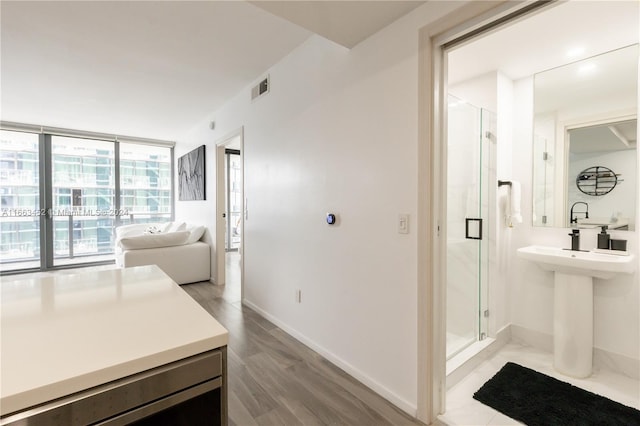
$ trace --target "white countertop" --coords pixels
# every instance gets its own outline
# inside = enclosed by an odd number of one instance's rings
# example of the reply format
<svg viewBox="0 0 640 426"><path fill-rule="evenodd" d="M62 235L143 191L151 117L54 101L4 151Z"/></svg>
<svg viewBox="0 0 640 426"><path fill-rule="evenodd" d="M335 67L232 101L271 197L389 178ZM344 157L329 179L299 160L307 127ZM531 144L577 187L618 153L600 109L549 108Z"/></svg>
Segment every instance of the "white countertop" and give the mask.
<svg viewBox="0 0 640 426"><path fill-rule="evenodd" d="M4 415L47 401L203 352L227 345L229 333L180 287L155 265L132 268L97 271L70 275L58 274L51 277L20 280L1 283L0 407Z"/></svg>
<svg viewBox="0 0 640 426"><path fill-rule="evenodd" d="M623 228L629 225L629 221L627 218L623 218L615 219L615 223L609 218L581 218L577 220L577 227L585 229L596 228L607 225L609 230L614 230L618 228Z"/></svg>

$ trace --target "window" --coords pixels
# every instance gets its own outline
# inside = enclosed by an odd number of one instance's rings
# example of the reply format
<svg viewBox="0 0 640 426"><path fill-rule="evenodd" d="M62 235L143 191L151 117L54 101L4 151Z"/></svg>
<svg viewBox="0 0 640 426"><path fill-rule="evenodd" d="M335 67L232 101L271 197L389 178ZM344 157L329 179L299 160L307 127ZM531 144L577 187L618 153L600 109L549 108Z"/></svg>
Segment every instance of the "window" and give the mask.
<svg viewBox="0 0 640 426"><path fill-rule="evenodd" d="M86 137L64 136L48 133L44 129L41 134L0 129L0 194L2 221L0 225L0 272L32 268L48 269L56 266L113 260L114 246L114 227L124 224L168 221L173 219L172 170L173 146L158 140L158 145L149 145L148 139L141 144L133 142L118 142L115 137L98 139L87 132ZM40 152L50 153L43 165L40 161ZM40 193L41 185L51 194L50 198ZM42 220L52 226L41 229ZM49 198L51 205L44 205ZM115 161L119 154L120 164Z"/></svg>
<svg viewBox="0 0 640 426"><path fill-rule="evenodd" d="M170 174L172 153L170 148L121 143L120 147L121 179L121 186L120 196L122 209L127 211L136 218L136 222L160 222L170 220L172 213L172 197L171 193L172 183Z"/></svg>
<svg viewBox="0 0 640 426"><path fill-rule="evenodd" d="M1 190L0 251L0 259L2 263L9 262L32 262L39 259L40 253L40 219L38 215L40 206L39 181L39 138L37 134L11 131L0 131L0 186Z"/></svg>

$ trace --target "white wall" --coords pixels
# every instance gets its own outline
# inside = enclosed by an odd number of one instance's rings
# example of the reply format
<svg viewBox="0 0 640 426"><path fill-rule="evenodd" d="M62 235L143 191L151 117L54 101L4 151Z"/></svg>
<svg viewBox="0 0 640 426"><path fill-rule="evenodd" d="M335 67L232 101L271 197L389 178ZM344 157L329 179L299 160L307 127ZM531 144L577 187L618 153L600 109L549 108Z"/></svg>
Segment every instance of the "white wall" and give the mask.
<svg viewBox="0 0 640 426"><path fill-rule="evenodd" d="M405 410L414 414L417 396L417 243L414 229L417 209L418 29L463 4L456 2L429 2L349 51L315 35L268 71L271 78L271 94L252 103L248 87L182 138L176 149L176 157L203 143L207 145L207 202L176 202L177 218L207 224L210 232L215 228L214 143L244 125L245 182L249 218L245 225L245 302ZM497 268L506 281L498 297L511 301L509 314L500 319L548 336L553 328L553 276L515 256L515 248L531 244L566 245L568 229L531 228L531 178L532 92L518 82L513 87L516 104L527 98L529 107L515 109L512 138L503 152L512 153L513 172L504 164L497 167L498 176L521 180L524 224L503 233ZM595 283L595 346L611 352L640 360L638 274ZM410 214L410 234L397 234L398 213ZM337 213L340 222L331 228L323 221L327 211ZM621 234L630 240L630 249L637 254L636 234ZM584 231L582 240L595 242L596 234ZM295 303L294 290L302 289L302 304ZM508 106L510 93L496 103ZM499 132L510 127L499 119ZM208 122L215 119L216 131L209 130Z"/></svg>
<svg viewBox="0 0 640 426"><path fill-rule="evenodd" d="M498 101L497 82L497 72L492 71L467 80L453 84L448 87L448 93L466 101L474 105L488 110L495 113L497 112Z"/></svg>
<svg viewBox="0 0 640 426"><path fill-rule="evenodd" d="M206 145L205 152L205 171L206 179L205 184L206 196L206 200L199 201L178 201L178 181L176 175L175 182L175 218L180 221L184 221L190 224L204 224L208 227L202 239L212 247L211 254L211 277L215 279L215 224L214 220L215 214L215 147L210 144L211 139L204 137L201 140L189 143L181 142L176 143L174 154L176 169L178 158L201 145Z"/></svg>
<svg viewBox="0 0 640 426"><path fill-rule="evenodd" d="M490 335L494 336L511 321L509 306L511 284L507 277L509 253L513 250L511 239L514 228L507 227L507 219L506 212L509 207L510 188L504 186L496 188L495 217L495 254L490 257L490 290L489 307L490 311L489 328ZM496 148L495 180L514 180L512 162L504 159L510 159L512 155L513 143L513 136L514 86L513 81L499 71L496 77L497 81L496 88L497 137Z"/></svg>
<svg viewBox="0 0 640 426"><path fill-rule="evenodd" d="M621 275L610 280L594 279L594 347L616 355L632 359L637 363L640 358L640 284L637 272L630 275ZM513 164L519 165L513 169L514 178L523 182L523 206L524 224L513 231L513 248L534 244L569 247L569 228L552 228L532 227L531 206L532 146L533 88L531 79L523 79L515 82L515 95L516 101L513 152ZM543 340L550 341L549 337L553 334L553 274L542 270L533 263L517 258L513 249L508 259L509 270L508 274L511 287L511 318L513 324L543 336ZM638 259L637 233L622 231L612 231L612 236L629 240L629 249ZM591 248L596 246L597 230L581 230L581 239L583 248ZM637 188L637 177L635 183L627 182Z"/></svg>
<svg viewBox="0 0 640 426"><path fill-rule="evenodd" d="M316 35L270 69L271 93L252 103L248 87L182 139L185 148L207 143L207 201L197 204L177 202L177 217L206 223L213 231L213 143L244 125L245 180L249 219L245 222L244 255L246 302L406 411L415 414L417 395L417 247L415 225L417 208L418 50L418 29L463 4L456 2L429 2L349 51ZM397 225L399 213L410 214L409 235L397 233ZM338 214L339 222L333 227L325 223L326 212ZM302 304L296 303L294 296L296 288L302 290ZM208 121L216 119L216 131L208 129Z"/></svg>

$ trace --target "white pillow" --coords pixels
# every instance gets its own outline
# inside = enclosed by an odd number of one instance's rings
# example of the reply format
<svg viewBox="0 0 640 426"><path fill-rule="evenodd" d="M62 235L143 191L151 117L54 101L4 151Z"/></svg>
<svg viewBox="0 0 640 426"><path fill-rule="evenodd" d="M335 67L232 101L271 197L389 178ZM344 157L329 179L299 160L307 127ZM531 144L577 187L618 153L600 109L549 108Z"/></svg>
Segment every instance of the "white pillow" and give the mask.
<svg viewBox="0 0 640 426"><path fill-rule="evenodd" d="M143 234L146 229L152 224L131 224L120 226L116 228L116 237L119 238L127 236L138 235Z"/></svg>
<svg viewBox="0 0 640 426"><path fill-rule="evenodd" d="M167 222L159 224L159 228L161 229L161 232L168 232L169 228L173 225L173 222Z"/></svg>
<svg viewBox="0 0 640 426"><path fill-rule="evenodd" d="M148 234L128 237L120 238L120 246L124 249L132 250L137 249L141 249L165 247L181 245L185 244L190 234L188 231L175 232L154 234Z"/></svg>
<svg viewBox="0 0 640 426"><path fill-rule="evenodd" d="M205 231L205 226L200 225L202 226L194 226L187 230L191 233L190 234L185 244L192 244L200 240L203 235Z"/></svg>
<svg viewBox="0 0 640 426"><path fill-rule="evenodd" d="M164 231L168 233L171 232L183 231L186 230L186 223L184 222L172 222L169 227Z"/></svg>

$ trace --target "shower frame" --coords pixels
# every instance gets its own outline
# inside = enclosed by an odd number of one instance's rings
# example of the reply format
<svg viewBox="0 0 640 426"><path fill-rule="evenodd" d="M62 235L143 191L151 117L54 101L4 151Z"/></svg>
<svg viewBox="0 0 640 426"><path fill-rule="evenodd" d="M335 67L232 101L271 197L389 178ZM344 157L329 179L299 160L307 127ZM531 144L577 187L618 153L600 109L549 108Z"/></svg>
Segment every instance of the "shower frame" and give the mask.
<svg viewBox="0 0 640 426"><path fill-rule="evenodd" d="M447 134L447 202L446 229L447 248L446 255L446 316L447 320L446 357L448 361L475 343L485 339L488 335L490 268L490 257L495 255L495 194L497 189L495 172L496 138L496 113L462 100L449 93L448 98Z"/></svg>

